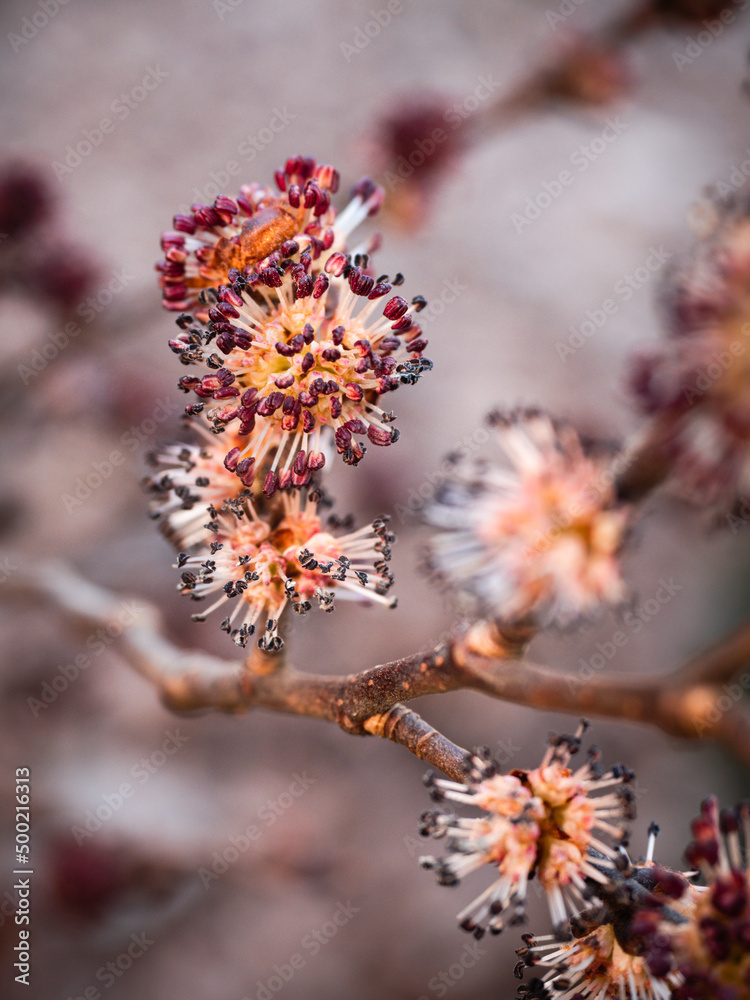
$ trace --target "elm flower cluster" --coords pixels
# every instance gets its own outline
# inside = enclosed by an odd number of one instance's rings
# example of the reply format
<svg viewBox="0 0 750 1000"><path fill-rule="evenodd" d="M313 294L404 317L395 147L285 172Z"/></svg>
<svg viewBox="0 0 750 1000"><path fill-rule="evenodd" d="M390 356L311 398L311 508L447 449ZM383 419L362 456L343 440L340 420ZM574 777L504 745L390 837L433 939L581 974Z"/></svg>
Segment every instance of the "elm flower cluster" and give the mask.
<svg viewBox="0 0 750 1000"><path fill-rule="evenodd" d="M725 205L705 209L704 232L685 261L673 271L665 297L668 322L668 338L661 348L640 355L634 360L630 376L633 393L642 410L651 417L650 432L663 462L671 469L674 482L686 496L702 504L732 505L737 499L750 495L750 284L750 201L739 197Z"/></svg>
<svg viewBox="0 0 750 1000"><path fill-rule="evenodd" d="M501 621L567 624L606 605L621 604L626 594L618 556L628 525L628 508L617 503L605 455L586 450L572 426L554 423L548 415L532 410L493 414L489 419L504 460L502 465L473 460L457 461L425 517L430 523L444 530L430 541L428 561L438 578L475 598L483 611Z"/></svg>
<svg viewBox="0 0 750 1000"><path fill-rule="evenodd" d="M161 242L164 258L157 266L165 309L180 312L199 307L200 290L230 283L230 271L255 270L261 261L275 252L286 242L296 239L310 251L312 273L319 273L331 251L344 249L347 237L365 218L378 212L384 197L384 191L366 177L355 187L351 202L339 216L330 199L338 190L340 178L334 167L318 164L311 158L298 156L289 159L274 175L278 191L256 184L242 186L237 197L218 196L212 205L193 204L190 214L177 214L173 220L174 229L162 233Z"/></svg>
<svg viewBox="0 0 750 1000"><path fill-rule="evenodd" d="M288 606L303 615L316 603L331 612L335 597L396 606L389 593L393 580L388 564L393 538L383 517L359 529L321 512L328 503L315 480L334 447L348 464L357 464L366 450L359 437L382 447L398 439L392 416L378 405L380 395L415 381L431 364L421 357L426 342L412 316L427 303L419 296L410 303L392 291L404 278L371 275L368 254L377 241L347 253L347 236L382 203L383 191L367 178L355 188L352 201L339 216L330 202L340 183L336 169L296 156L275 174L278 192L256 185L244 186L237 198L217 197L212 206L194 205L190 214L175 216L174 230L162 235L163 261L157 266L166 308L178 312L179 335L169 344L184 364L205 369L205 373L180 379L180 388L198 398L186 408L186 419L197 441L159 446L149 458L156 471L145 481L152 496L152 514L178 552L179 591L207 606L192 617L199 622L216 612L222 629L242 648L254 634L263 650L281 649L280 621Z"/></svg>
<svg viewBox="0 0 750 1000"><path fill-rule="evenodd" d="M480 937L488 928L493 934L502 931L506 910L511 910L510 923L517 924L525 921L525 902L530 879L537 878L548 899L553 924L559 934L564 932L569 913L576 915L588 905L592 885L607 885L613 876L618 858L617 846L627 839L626 822L634 816L631 772L619 764L606 772L599 764L599 751L590 749L587 761L575 770L569 768L571 757L578 752L587 723L583 722L575 734L553 738L540 766L532 770L518 770L502 775L488 754L478 752L467 760L465 784L428 775L428 784L434 801L456 803L480 810L479 817L456 816L450 809L425 812L419 830L424 836L447 837L450 852L444 858L424 857L421 865L436 872L441 885L454 885L471 872L489 865L497 875L490 885L457 915L460 926Z"/></svg>
<svg viewBox="0 0 750 1000"><path fill-rule="evenodd" d="M166 234L167 260L161 266L167 306L184 308L197 300L200 307L193 315L182 312L177 322L182 332L169 344L184 364L205 369L206 373L180 378L179 387L199 400L186 408L189 414L203 413L218 434L226 430L242 439L226 451L227 468L250 486L268 453L273 459L261 485L267 497L297 484L292 477L317 472L326 463L322 441L328 436L346 464L357 465L367 449L361 438L376 446L387 446L399 439L392 414L379 405L380 397L404 384L413 384L432 364L421 356L427 344L413 316L427 304L420 295L409 301L392 291L403 283L403 275L375 277L369 270L369 255L339 250L352 226L376 209L383 194L369 180L362 183L352 204L337 219L329 197L339 184L335 170L298 157L276 176L284 197L273 200L265 188L238 198L231 211L220 197L212 209L196 209L191 225L200 223L203 240L209 232L213 241L197 249L180 234ZM248 216L243 225L208 226L207 219L241 212ZM263 221L268 212L274 213L274 224Z"/></svg>
<svg viewBox="0 0 750 1000"><path fill-rule="evenodd" d="M326 526L321 511L328 502L318 489L300 488L268 500L262 496L258 499L224 466L223 445L200 424L194 424L204 437L202 445L167 444L149 457L160 470L145 482L153 497L152 512L179 553L176 567L182 571L178 590L197 601L211 600L210 606L192 617L199 622L221 608L225 613L220 626L242 648L257 631L261 649L276 650L283 646L278 621L288 604L300 615L310 610L313 600L326 611L334 610L334 596L395 607L395 599L387 596L394 579L388 567L394 535L387 531L385 518L343 534L331 533L342 525L333 517Z"/></svg>
<svg viewBox="0 0 750 1000"><path fill-rule="evenodd" d="M563 942L552 935L524 935L525 946L517 951L521 961L515 971L520 979L525 967L543 970L541 976L519 986L517 1000L670 1000L683 981L671 952L673 939L688 923L692 905L691 887L685 874L656 865L653 856L658 827L651 823L646 859L633 866L623 850L618 871L612 871L609 884L595 888L597 898L587 910L571 918L567 938Z"/></svg>
<svg viewBox="0 0 750 1000"><path fill-rule="evenodd" d="M694 840L686 851L687 862L699 870L706 882L706 887L694 887L695 907L689 923L682 927L672 942L674 955L684 981L675 994L675 1000L748 1000L750 996L750 870L748 853L750 849L750 803L745 802L733 810L720 810L714 797L704 801L700 815L692 824Z"/></svg>

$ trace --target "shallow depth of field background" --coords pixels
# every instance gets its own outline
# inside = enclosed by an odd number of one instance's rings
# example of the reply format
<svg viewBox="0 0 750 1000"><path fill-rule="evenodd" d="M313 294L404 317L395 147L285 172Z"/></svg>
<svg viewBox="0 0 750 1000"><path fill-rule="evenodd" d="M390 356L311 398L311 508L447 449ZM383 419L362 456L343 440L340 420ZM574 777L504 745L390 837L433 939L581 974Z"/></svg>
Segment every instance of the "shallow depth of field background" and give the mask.
<svg viewBox="0 0 750 1000"><path fill-rule="evenodd" d="M1 555L17 565L51 557L68 560L92 580L162 608L172 640L231 657L235 649L214 625L193 626L188 602L176 595L171 551L149 522L140 486L146 444L131 447L127 433L156 418L155 440L179 435L179 364L167 347L174 321L160 307L153 269L160 231L233 160L243 168L226 193L253 179L266 183L286 157L299 151L338 165L345 189L369 168L368 136L376 118L406 96L435 88L461 102L486 78L508 87L554 42L547 0L457 3L409 1L364 49L348 56L342 49L385 3L241 3L221 16L211 3L68 3L16 54L6 36L39 8L31 1L4 3L0 15L3 159L27 158L51 172L68 230L99 256L105 286L115 272L128 275L125 288L47 368L24 385L18 370L56 329L50 315L31 298L2 298ZM91 657L91 666L35 718L28 702L87 646L53 610L8 601L3 608L0 895L11 886L10 790L15 767L29 766L33 776L33 986L17 995L65 1000L93 987L109 999L239 1000L267 996L262 987L297 952L305 961L276 996L333 1000L511 997L517 931L481 943L476 961L452 918L488 876L449 891L418 867L417 816L428 806L421 763L391 743L353 738L321 723L263 714L175 718L112 647ZM658 274L626 301L613 290L657 249L676 254L688 244L688 212L705 185L727 180L748 155L750 105L742 93L749 21L740 19L688 66L674 64L693 31L653 32L630 51L637 80L629 98L607 111L560 109L489 138L456 168L421 232L406 235L384 221L377 273L405 271L407 292L437 300L452 281L464 289L427 326L434 372L392 398L403 436L393 449L371 449L360 468L333 467L327 485L363 519L391 510L399 537L394 566L400 603L396 612L341 606L333 617L313 613L289 640L292 661L325 672L352 672L435 642L452 623L449 606L418 570L421 529L400 511L439 480L443 453L475 439L484 413L493 406L538 402L604 436L620 437L638 426L622 385L623 366L632 350L659 337ZM727 630L746 612L750 533L706 535L697 516L663 498L650 504L626 566L640 606L670 577L677 594L621 648L606 670L665 672ZM659 858L676 867L701 797L714 790L731 802L747 791L747 777L718 749L679 742L641 727L603 721L592 732L608 761L623 760L637 770L639 798L632 850L641 852L650 820L662 825ZM549 730L568 730L576 721L461 693L427 700L416 708L460 745L490 744L512 766L534 766ZM565 193L519 234L510 219L617 116L626 127ZM153 69L164 79L79 166L58 181L50 168ZM623 625L611 615L593 629L539 639L532 657L576 671ZM554 346L611 297L618 312L563 364ZM77 848L72 831L126 781L136 789L106 823ZM126 458L86 501L68 511L62 497L115 450ZM263 834L207 889L198 875L251 824ZM153 943L116 982L98 972L143 933ZM280 112L289 122L252 158L236 151ZM181 747L143 781L134 770L178 730ZM7 976L16 932L4 906L0 920L0 965ZM617 8L588 0L566 22L584 28ZM532 893L532 927L547 928L546 906ZM290 805L289 786L302 774L315 781ZM333 916L343 904L352 916L331 936ZM471 965L448 989L435 977ZM322 927L325 943L315 954L308 935Z"/></svg>

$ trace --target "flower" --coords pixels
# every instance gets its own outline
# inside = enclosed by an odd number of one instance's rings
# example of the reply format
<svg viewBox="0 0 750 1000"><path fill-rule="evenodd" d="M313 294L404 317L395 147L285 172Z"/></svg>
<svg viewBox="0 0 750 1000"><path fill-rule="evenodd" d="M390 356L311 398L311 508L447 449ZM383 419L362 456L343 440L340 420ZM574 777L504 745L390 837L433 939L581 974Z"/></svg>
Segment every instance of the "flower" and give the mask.
<svg viewBox="0 0 750 1000"><path fill-rule="evenodd" d="M327 613L334 609L334 596L395 607L395 599L386 596L393 582L388 563L393 536L386 529L386 518L378 519L371 524L338 536L324 529L319 509L323 500L321 492L283 494L272 504L256 508L250 490L244 489L219 507L208 506L210 543L197 545L197 551L180 553L176 567L183 571L178 589L195 600L214 599L206 610L193 616L193 621L203 621L213 612L233 602L233 608L220 625L241 647L260 628L259 648L278 651L284 644L279 632L279 620L288 603L301 615L309 612L313 598ZM198 542L194 531L187 537Z"/></svg>
<svg viewBox="0 0 750 1000"><path fill-rule="evenodd" d="M313 251L313 273L320 270L327 259L321 252L343 249L347 237L366 217L377 212L383 200L384 191L366 177L354 188L352 200L339 216L331 204L331 195L338 191L339 173L329 165L318 165L314 159L298 156L289 159L275 175L278 191L256 184L242 186L238 197L218 196L212 205L193 204L190 214L177 214L173 219L174 229L162 234L161 244L165 257L157 266L164 305L167 310L182 312L197 306L199 290L231 282L230 271L252 269L291 240Z"/></svg>
<svg viewBox="0 0 750 1000"><path fill-rule="evenodd" d="M520 979L524 966L548 969L541 977L519 987L519 1000L644 1000L668 1000L683 980L670 953L674 937L687 923L693 902L686 875L656 865L652 859L658 827L651 823L647 857L637 865L631 865L623 851L622 871L610 871L611 882L596 887L597 902L570 920L568 939L562 943L552 935L524 935L525 946L516 952L522 960L515 969Z"/></svg>
<svg viewBox="0 0 750 1000"><path fill-rule="evenodd" d="M695 887L695 910L689 923L680 929L673 942L673 949L684 981L675 994L676 1000L744 1000L750 997L750 870L748 866L748 851L750 847L750 803L743 803L735 809L719 812L717 800L712 797L703 802L700 816L692 824L694 839L686 851L687 862L699 869L707 883L705 888Z"/></svg>
<svg viewBox="0 0 750 1000"><path fill-rule="evenodd" d="M679 983L679 975L670 971L665 977L652 974L645 957L627 951L620 945L615 927L612 923L605 923L581 939L562 943L547 936L536 938L528 937L528 963L550 968L543 977L519 988L518 998L546 1000L633 1000L667 1000L674 995L671 990Z"/></svg>
<svg viewBox="0 0 750 1000"><path fill-rule="evenodd" d="M598 765L599 751L590 749L587 762L574 771L569 768L570 758L578 752L587 723L583 722L575 734L553 738L539 767L531 771L518 770L502 775L487 753L479 752L467 760L465 784L428 776L428 784L436 802L451 801L482 810L479 817L467 818L436 810L422 815L422 835L448 836L452 853L440 860L433 857L421 858L422 866L436 871L441 884L455 884L470 872L489 864L498 870L496 880L457 915L461 927L480 936L487 929L496 934L502 930L505 911L513 905L512 923L523 922L528 881L536 876L546 894L555 928L562 933L569 911L576 915L591 894L591 884L606 884L611 879L618 854L609 842L623 842L627 835L625 821L633 816L632 772L619 765L606 772Z"/></svg>
<svg viewBox="0 0 750 1000"><path fill-rule="evenodd" d="M484 461L456 461L447 481L426 513L427 521L445 530L430 541L428 561L440 579L472 595L486 612L500 619L517 622L529 618L567 623L606 604L617 604L626 596L617 554L623 542L628 515L627 507L617 506L604 455L586 452L576 432L568 424L556 424L542 412L527 410L490 416L505 461L501 467Z"/></svg>
<svg viewBox="0 0 750 1000"><path fill-rule="evenodd" d="M228 445L235 449L244 443L237 435L215 435L205 421L198 417L189 420L188 425L199 439L200 443L174 443L161 445L147 455L147 462L158 470L156 474L145 479L144 486L152 495L151 516L159 522L164 534L177 549L189 549L208 542L213 537L211 528L207 523L212 517L209 511L246 494L249 483L243 481L242 470L238 473L236 464L230 462L231 471L225 460ZM300 486L310 484L310 472L298 479L295 483Z"/></svg>
<svg viewBox="0 0 750 1000"><path fill-rule="evenodd" d="M750 364L748 348L750 333L750 201L738 199L720 208L707 209L703 233L689 256L672 273L665 296L669 338L661 348L635 357L629 378L635 399L652 421L646 433L657 443L659 462L671 472L673 482L683 494L701 504L729 504L750 494Z"/></svg>
<svg viewBox="0 0 750 1000"><path fill-rule="evenodd" d="M208 324L194 325L191 316L180 317L183 336L169 343L184 364L204 364L210 371L207 375L182 377L179 387L217 405L204 412L217 431L229 427L243 440L227 454L228 467L234 464L247 485L271 447L275 455L262 488L269 498L279 487L292 486L291 476L320 470L326 462L321 443L321 432L333 437L337 451L347 464L357 465L367 449L355 438L362 435L377 446L388 446L399 438L392 416L378 405L379 397L403 384L413 384L432 364L420 356L427 343L413 319L409 303L399 295L389 296L381 310L380 303L404 279L398 274L391 284L385 275L378 280L367 274L365 258L351 259L339 251L329 256L322 273L313 281L310 270L313 255L292 240L258 270L243 277L233 271L233 284L202 295L211 305ZM422 308L426 301L418 296L411 303L415 312ZM204 411L205 402L189 405L188 413ZM212 351L213 340L220 354Z"/></svg>

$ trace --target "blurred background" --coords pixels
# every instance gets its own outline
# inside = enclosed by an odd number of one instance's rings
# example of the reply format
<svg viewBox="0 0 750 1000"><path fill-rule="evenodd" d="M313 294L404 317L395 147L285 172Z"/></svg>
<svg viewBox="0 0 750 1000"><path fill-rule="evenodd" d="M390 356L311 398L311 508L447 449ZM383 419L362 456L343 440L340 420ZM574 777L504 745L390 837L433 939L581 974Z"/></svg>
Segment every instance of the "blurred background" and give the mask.
<svg viewBox="0 0 750 1000"><path fill-rule="evenodd" d="M750 21L735 2L731 21L658 23L632 37L603 75L612 87L592 100L551 100L499 123L489 109L568 45L569 31L598 31L631 5L580 0L485 0L462 4L422 0L263 4L249 0L143 3L7 0L0 11L3 101L0 201L1 340L0 595L18 569L55 556L123 597L123 623L138 616L144 598L162 609L172 641L230 658L234 649L216 627L193 625L176 589L171 550L151 524L140 485L148 446L180 435L179 365L166 344L175 329L155 284L160 235L176 212L252 181L266 183L289 155L301 153L338 166L344 189L370 171L387 187L386 212L369 226L384 232L375 272L405 272L408 297L421 292L432 305L423 316L434 372L392 399L403 435L394 449L372 449L359 468L334 467L327 480L342 513L391 513L399 536L394 566L400 602L395 612L345 607L302 619L288 641L293 662L323 672L353 672L438 641L453 623L450 606L418 569L422 531L413 516L443 478L445 453L460 446L481 453L483 414L494 406L538 403L598 434L620 440L639 425L622 382L629 355L660 337L659 280L689 242L690 208L709 184L741 189L750 157L749 104L742 92ZM30 767L33 787L32 986L9 983L7 995L40 998L229 1000L283 998L486 998L513 995L516 931L473 945L452 919L481 881L446 890L418 867L417 817L427 805L420 762L389 742L350 737L319 722L268 715L175 717L161 707L154 691L118 656L117 643L72 631L54 608L10 599L2 604L0 963L7 977L13 962L12 799L15 767ZM750 534L706 533L699 516L663 498L651 502L626 567L636 595L628 640L604 670L665 672L730 629L747 614ZM659 859L677 867L699 802L711 790L730 803L748 791L747 775L711 744L680 742L639 726L603 721L592 732L607 761L626 761L639 775L634 854L642 852L651 819L662 825ZM416 703L417 710L460 745L490 744L508 766L534 767L549 729L569 731L576 721L461 693ZM588 677L598 646L624 625L613 614L591 629L537 639L531 657ZM431 133L435 115L449 137L442 172L395 173ZM547 928L546 902L532 896L532 928ZM673 581L674 598L659 606L653 597L664 579ZM475 115L473 133L454 123Z"/></svg>

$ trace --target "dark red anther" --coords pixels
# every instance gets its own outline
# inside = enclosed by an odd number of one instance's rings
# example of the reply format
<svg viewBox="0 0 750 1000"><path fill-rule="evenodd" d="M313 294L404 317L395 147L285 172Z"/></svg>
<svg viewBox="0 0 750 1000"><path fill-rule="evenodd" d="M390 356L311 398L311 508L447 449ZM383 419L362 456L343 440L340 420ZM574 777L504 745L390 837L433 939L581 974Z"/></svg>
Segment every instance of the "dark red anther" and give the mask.
<svg viewBox="0 0 750 1000"><path fill-rule="evenodd" d="M389 336L380 341L379 348L382 354L390 353L401 346L401 342L395 337Z"/></svg>
<svg viewBox="0 0 750 1000"><path fill-rule="evenodd" d="M306 298L312 294L314 286L314 284L312 276L305 274L300 278L294 280L293 285L296 300L297 299Z"/></svg>
<svg viewBox="0 0 750 1000"><path fill-rule="evenodd" d="M318 200L313 213L315 217L320 217L327 211L330 206L331 198L329 192L325 191L321 191L318 196Z"/></svg>
<svg viewBox="0 0 750 1000"><path fill-rule="evenodd" d="M278 376L274 379L274 383L278 389L283 390L291 387L295 381L295 376L293 372L288 372L288 373Z"/></svg>
<svg viewBox="0 0 750 1000"><path fill-rule="evenodd" d="M280 287L282 283L282 277L275 267L269 267L258 272L261 282L268 287Z"/></svg>
<svg viewBox="0 0 750 1000"><path fill-rule="evenodd" d="M340 178L339 172L332 166L327 164L320 164L315 171L315 175L319 182L322 188L326 189L334 194L338 191Z"/></svg>
<svg viewBox="0 0 750 1000"><path fill-rule="evenodd" d="M409 304L403 297L396 295L387 302L383 310L383 315L388 319L392 321L400 319L408 310Z"/></svg>
<svg viewBox="0 0 750 1000"><path fill-rule="evenodd" d="M314 180L309 180L304 187L304 205L305 209L313 208L318 202L319 197L321 197L323 193Z"/></svg>
<svg viewBox="0 0 750 1000"><path fill-rule="evenodd" d="M194 234L197 228L195 216L191 214L176 214L173 219L173 228L179 232Z"/></svg>
<svg viewBox="0 0 750 1000"><path fill-rule="evenodd" d="M407 350L411 353L420 353L427 347L428 341L423 338L419 338L407 344Z"/></svg>
<svg viewBox="0 0 750 1000"><path fill-rule="evenodd" d="M341 276L349 263L348 259L342 252L337 252L330 255L325 265L325 272L333 275L337 277Z"/></svg>
<svg viewBox="0 0 750 1000"><path fill-rule="evenodd" d="M396 332L402 333L411 328L414 322L412 317L410 314L404 316L396 322L392 324L391 329Z"/></svg>
<svg viewBox="0 0 750 1000"><path fill-rule="evenodd" d="M279 341L277 341L274 346L277 353L285 357L289 357L293 356L295 352L293 347L289 344Z"/></svg>
<svg viewBox="0 0 750 1000"><path fill-rule="evenodd" d="M392 435L390 431L377 427L373 425L369 425L367 429L367 436L372 443L378 446L389 446L392 442Z"/></svg>
<svg viewBox="0 0 750 1000"><path fill-rule="evenodd" d="M280 490L285 491L291 489L293 485L293 474L291 470L286 470L279 473L278 487Z"/></svg>
<svg viewBox="0 0 750 1000"><path fill-rule="evenodd" d="M217 400L232 398L240 396L240 389L233 387L223 387L214 391L213 398Z"/></svg>
<svg viewBox="0 0 750 1000"><path fill-rule="evenodd" d="M243 301L240 295L235 292L231 286L221 286L218 291L218 296L221 303L227 304L238 308L243 305ZM232 315L235 319L238 314L225 313L225 315Z"/></svg>
<svg viewBox="0 0 750 1000"><path fill-rule="evenodd" d="M347 398L353 401L358 402L363 399L364 393L362 387L353 383L346 383L344 387L344 392Z"/></svg>
<svg viewBox="0 0 750 1000"><path fill-rule="evenodd" d="M266 497L270 499L275 493L278 487L278 478L275 472L269 471L266 478L263 489L263 492Z"/></svg>
<svg viewBox="0 0 750 1000"><path fill-rule="evenodd" d="M318 471L324 467L325 463L325 456L323 452L317 452L311 451L308 456L307 461L307 468L312 471Z"/></svg>
<svg viewBox="0 0 750 1000"><path fill-rule="evenodd" d="M315 418L308 408L302 411L303 432L307 433L311 433L314 429L316 425L316 421Z"/></svg>
<svg viewBox="0 0 750 1000"><path fill-rule="evenodd" d="M255 414L253 413L246 417L240 417L241 422L237 433L241 436L246 436L254 429L255 423Z"/></svg>
<svg viewBox="0 0 750 1000"><path fill-rule="evenodd" d="M334 437L338 453L342 453L351 443L352 436L350 431L345 427L340 427L336 429Z"/></svg>
<svg viewBox="0 0 750 1000"><path fill-rule="evenodd" d="M314 299L320 298L327 290L329 286L329 279L325 273L321 273L314 282L312 294Z"/></svg>
<svg viewBox="0 0 750 1000"><path fill-rule="evenodd" d="M364 421L358 418L353 418L345 422L344 426L353 434L365 434L367 431L367 426Z"/></svg>
<svg viewBox="0 0 750 1000"><path fill-rule="evenodd" d="M341 399L337 396L332 396L330 403L330 411L332 419L337 419L341 415L342 409L342 404Z"/></svg>
<svg viewBox="0 0 750 1000"><path fill-rule="evenodd" d="M333 342L336 346L341 346L343 342L346 330L343 325L339 325L331 331L331 338Z"/></svg>
<svg viewBox="0 0 750 1000"><path fill-rule="evenodd" d="M392 287L389 282L382 281L378 281L371 290L368 297L371 301L390 293Z"/></svg>
<svg viewBox="0 0 750 1000"><path fill-rule="evenodd" d="M298 184L294 184L289 187L287 196L290 204L293 208L298 208L301 203L301 192Z"/></svg>
<svg viewBox="0 0 750 1000"><path fill-rule="evenodd" d="M231 472L235 472L239 460L240 450L238 447L233 447L226 455L224 459L224 467Z"/></svg>
<svg viewBox="0 0 750 1000"><path fill-rule="evenodd" d="M341 357L341 353L338 349L334 347L335 348L328 348L322 351L322 356L325 361L332 363L338 361Z"/></svg>
<svg viewBox="0 0 750 1000"><path fill-rule="evenodd" d="M301 362L300 367L302 372L305 373L309 371L314 367L315 363L314 355L311 352L306 353Z"/></svg>
<svg viewBox="0 0 750 1000"><path fill-rule="evenodd" d="M304 474L306 467L306 460L307 458L305 450L300 450L295 457L292 468L294 472L298 475Z"/></svg>
<svg viewBox="0 0 750 1000"><path fill-rule="evenodd" d="M359 268L353 268L349 275L348 281L352 292L358 296L367 297L373 289L376 281L371 276L367 275Z"/></svg>

